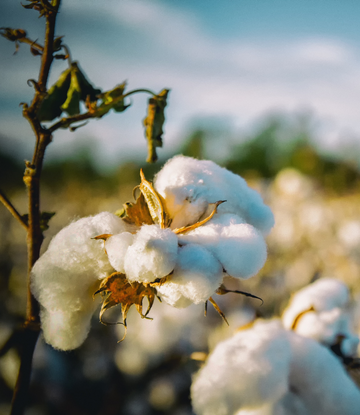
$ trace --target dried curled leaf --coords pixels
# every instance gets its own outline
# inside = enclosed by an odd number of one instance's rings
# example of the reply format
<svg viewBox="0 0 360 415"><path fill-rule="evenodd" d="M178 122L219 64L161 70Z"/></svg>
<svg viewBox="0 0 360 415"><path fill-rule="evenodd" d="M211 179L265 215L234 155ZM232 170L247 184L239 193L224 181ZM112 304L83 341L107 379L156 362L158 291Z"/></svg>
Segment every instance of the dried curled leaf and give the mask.
<svg viewBox="0 0 360 415"><path fill-rule="evenodd" d="M7 27L1 27L0 30L0 35L11 41L15 41L15 42L26 37L27 34L25 30L21 29L14 29Z"/></svg>
<svg viewBox="0 0 360 415"><path fill-rule="evenodd" d="M151 216L143 194L141 192L135 203L127 202L124 205L124 210L120 213L120 217L126 222L131 224L135 224L136 226L140 226L144 224L150 225L154 223Z"/></svg>
<svg viewBox="0 0 360 415"><path fill-rule="evenodd" d="M162 141L163 127L165 120L165 116L164 111L167 104L167 98L169 91L168 89L163 89L159 94L153 97L148 100L148 106L147 115L143 122L145 129L145 136L148 142L148 155L147 162L151 163L157 161L156 147L162 147Z"/></svg>
<svg viewBox="0 0 360 415"><path fill-rule="evenodd" d="M147 316L153 305L156 294L156 290L150 286L137 282L129 283L125 275L119 272L115 272L103 280L98 290L94 294L94 296L99 293L104 294L104 300L100 312L100 322L106 325L112 323L107 323L101 318L106 310L119 304L121 304L123 322L118 322L124 325L125 329L125 333L123 339L119 340L121 341L125 338L127 326L126 320L127 314L131 306L135 304L137 310L142 318L148 318ZM144 297L147 297L149 303L145 314L143 314L142 305Z"/></svg>

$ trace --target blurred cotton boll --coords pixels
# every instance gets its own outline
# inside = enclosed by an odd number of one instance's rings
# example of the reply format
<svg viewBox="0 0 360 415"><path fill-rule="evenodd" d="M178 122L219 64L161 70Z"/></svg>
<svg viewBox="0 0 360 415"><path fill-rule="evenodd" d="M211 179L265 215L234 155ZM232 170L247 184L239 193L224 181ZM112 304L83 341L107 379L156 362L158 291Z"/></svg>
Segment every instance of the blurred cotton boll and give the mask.
<svg viewBox="0 0 360 415"><path fill-rule="evenodd" d="M258 321L253 328L239 332L232 337L217 345L204 366L195 377L191 389L191 396L195 415L243 415L247 414L266 415L270 414L293 415L357 415L360 402L360 392L345 371L337 358L327 349L313 340L283 329L280 321Z"/></svg>
<svg viewBox="0 0 360 415"><path fill-rule="evenodd" d="M246 222L252 225L266 235L274 225L274 218L270 208L265 205L259 193L249 187L243 178L218 165L211 161L205 160L197 160L193 158L182 156L176 156L168 161L162 169L156 176L154 184L155 188L165 200L167 209L173 220L171 227L174 228L184 226L196 222L207 210L209 204L222 200L227 200L219 208L219 213L232 213L244 218Z"/></svg>
<svg viewBox="0 0 360 415"><path fill-rule="evenodd" d="M282 318L284 327L295 331L303 336L311 338L330 347L338 345L343 356L353 356L356 352L359 339L352 325L351 316L349 310L350 297L348 288L344 283L333 279L323 278L298 291L293 297L284 312Z"/></svg>

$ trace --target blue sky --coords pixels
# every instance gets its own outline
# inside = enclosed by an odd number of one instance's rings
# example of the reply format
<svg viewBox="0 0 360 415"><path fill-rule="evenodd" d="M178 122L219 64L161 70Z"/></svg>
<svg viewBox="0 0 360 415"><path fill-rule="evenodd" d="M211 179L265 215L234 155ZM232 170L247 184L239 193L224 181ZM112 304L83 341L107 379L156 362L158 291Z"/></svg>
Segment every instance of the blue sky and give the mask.
<svg viewBox="0 0 360 415"><path fill-rule="evenodd" d="M360 133L359 105L360 101L360 1L311 0L107 0L63 0L57 31L58 35L65 34L64 42L70 46L74 61L78 60L93 83L105 90L127 80L129 89L144 87L159 91L164 87L171 88L164 139L166 147L158 153L165 155L178 147L180 141L199 120L212 126L216 120L227 125L230 135L237 137L240 131L245 133L253 130L266 115L276 112L292 115L302 112L311 113L316 121L316 134L322 146L330 148L359 141ZM63 131L56 134L48 152L50 158L70 153L90 141L101 162L114 165L128 155L137 154L144 159L146 150L141 121L145 116L146 96L133 97L133 106L124 113L108 115L101 120L92 122L75 133ZM37 76L39 59L30 55L26 45L22 45L17 55L13 56L14 45L0 38L0 131L11 140L1 144L10 151L16 151L23 158L29 158L33 143L32 132L20 115L19 102L30 100L32 91L26 84L27 79ZM30 37L41 39L43 22L35 12L22 9L18 1L2 0L0 7L0 26L20 27L27 29ZM64 62L54 64L51 81L67 66ZM230 149L231 142L222 142L222 150Z"/></svg>

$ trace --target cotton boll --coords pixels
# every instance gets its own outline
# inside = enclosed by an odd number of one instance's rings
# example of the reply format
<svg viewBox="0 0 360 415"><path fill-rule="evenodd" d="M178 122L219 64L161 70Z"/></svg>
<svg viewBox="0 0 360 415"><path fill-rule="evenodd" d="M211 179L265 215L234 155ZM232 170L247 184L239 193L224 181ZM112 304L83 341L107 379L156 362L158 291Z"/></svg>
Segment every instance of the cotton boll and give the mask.
<svg viewBox="0 0 360 415"><path fill-rule="evenodd" d="M343 356L352 357L356 355L359 343L359 337L355 335L349 334L347 334L342 340L340 346L340 350Z"/></svg>
<svg viewBox="0 0 360 415"><path fill-rule="evenodd" d="M324 312L320 313L313 312L309 312L300 317L296 326L295 330L298 334L306 337L311 338L319 342L330 345L334 344L339 333L339 325L340 319L342 315L342 309L336 308L329 311Z"/></svg>
<svg viewBox="0 0 360 415"><path fill-rule="evenodd" d="M246 279L256 274L263 266L266 260L267 254L266 244L262 235L257 229L250 225L243 222L242 218L236 215L228 214L215 214L213 218L204 225L178 237L181 243L196 243L204 246L213 253L216 258L220 261L224 270L230 275L237 278Z"/></svg>
<svg viewBox="0 0 360 415"><path fill-rule="evenodd" d="M125 257L128 247L133 243L134 239L134 235L128 232L122 232L122 233L114 235L108 238L105 243L105 247L108 258L110 263L115 270L122 273L125 273L125 269L124 265Z"/></svg>
<svg viewBox="0 0 360 415"><path fill-rule="evenodd" d="M163 278L173 271L176 262L178 247L178 240L176 235L169 229L162 229L157 225L143 225L135 236L133 244L128 248L125 257L124 267L126 275L129 281L147 282L151 282L159 278Z"/></svg>
<svg viewBox="0 0 360 415"><path fill-rule="evenodd" d="M289 389L295 391L296 395L301 398L306 408L308 414L325 415L357 415L360 407L360 392L345 371L342 365L335 355L326 348L313 340L289 332L289 339L291 343L292 356L289 379Z"/></svg>
<svg viewBox="0 0 360 415"><path fill-rule="evenodd" d="M222 279L222 268L218 260L206 249L200 245L190 244L179 249L178 257L175 269L169 281L163 284L157 288L158 293L163 300L174 307L181 308L186 307L192 303L198 304L207 301L214 293L221 283Z"/></svg>
<svg viewBox="0 0 360 415"><path fill-rule="evenodd" d="M346 285L339 281L328 279L321 279L299 291L294 296L284 313L282 318L284 326L289 329L291 328L301 335L315 340L329 347L340 343L340 349L344 356L351 356L355 354L358 339L350 323L350 315L347 309L349 298L349 293Z"/></svg>
<svg viewBox="0 0 360 415"><path fill-rule="evenodd" d="M326 348L315 341L283 329L278 321L258 321L251 329L239 332L234 336L219 344L210 355L205 365L194 378L191 390L191 394L194 411L197 415L320 415L357 415L360 402L360 392L347 374L339 360Z"/></svg>
<svg viewBox="0 0 360 415"><path fill-rule="evenodd" d="M94 302L92 296L99 284L99 278L103 278L113 271L106 254L103 241L91 239L100 234L111 233L118 233L132 228L116 216L106 211L95 216L84 218L72 223L58 233L52 240L47 250L34 265L31 276L31 291L43 308L42 315L49 321L49 313L63 314L64 325L66 326L66 320L77 319L76 314L80 315L84 312L89 320L93 310ZM55 342L56 332L52 335L47 332L52 328L50 324L43 324L43 328L45 339L49 339L51 345ZM78 330L79 325L75 323L72 335L83 341L83 334ZM64 339L63 344L67 344Z"/></svg>
<svg viewBox="0 0 360 415"><path fill-rule="evenodd" d="M270 323L257 323L253 329L238 332L235 336L217 345L204 366L195 377L191 389L191 394L194 411L197 415L231 415L242 409L250 411L277 401L283 397L288 388L287 380L290 368L291 350L287 335L278 322L274 321Z"/></svg>
<svg viewBox="0 0 360 415"><path fill-rule="evenodd" d="M283 323L286 328L290 328L299 314L313 307L317 313L337 307L344 307L349 301L349 292L347 286L343 283L334 279L323 278L318 280L299 291L294 295L284 312L282 317Z"/></svg>
<svg viewBox="0 0 360 415"><path fill-rule="evenodd" d="M336 307L344 307L349 301L349 292L347 286L342 282L334 279L324 278L318 280L302 289L295 294L283 314L283 323L286 328L291 328L292 325L296 317L301 313L313 307L318 312L329 310Z"/></svg>
<svg viewBox="0 0 360 415"><path fill-rule="evenodd" d="M155 178L154 187L165 199L167 209L173 220L171 228L180 227L196 222L205 212L209 204L222 200L227 200L219 208L219 212L236 214L242 217L249 223L266 235L274 225L274 218L270 208L264 204L260 195L248 186L243 178L217 165L213 161L199 160L182 156L176 156L167 162Z"/></svg>

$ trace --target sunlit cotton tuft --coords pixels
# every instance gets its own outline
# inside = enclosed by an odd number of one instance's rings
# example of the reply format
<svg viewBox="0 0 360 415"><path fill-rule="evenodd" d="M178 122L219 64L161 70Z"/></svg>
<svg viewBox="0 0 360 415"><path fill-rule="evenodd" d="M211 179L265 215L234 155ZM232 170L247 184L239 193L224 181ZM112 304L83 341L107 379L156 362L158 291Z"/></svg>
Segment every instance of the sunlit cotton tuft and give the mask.
<svg viewBox="0 0 360 415"><path fill-rule="evenodd" d="M154 187L166 201L167 208L173 220L171 227L174 228L184 226L195 222L204 215L210 204L222 200L227 201L219 207L219 213L230 213L238 215L246 222L258 229L264 234L268 234L274 224L274 219L271 209L265 205L259 193L249 187L243 178L218 165L211 161L205 160L200 160L179 155L169 160L155 178Z"/></svg>
<svg viewBox="0 0 360 415"><path fill-rule="evenodd" d="M103 241L91 239L100 234L117 233L128 230L130 226L113 214L107 212L103 212L95 216L83 218L70 224L59 232L52 240L47 250L35 264L32 271L31 280L32 293L41 305L41 314L42 326L45 340L56 348L66 350L78 347L85 339L89 330L91 317L99 302L92 300L92 295L98 287L99 279L103 278L110 274L113 270L106 255Z"/></svg>

